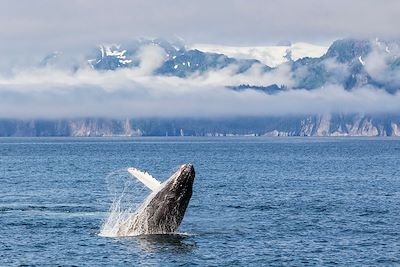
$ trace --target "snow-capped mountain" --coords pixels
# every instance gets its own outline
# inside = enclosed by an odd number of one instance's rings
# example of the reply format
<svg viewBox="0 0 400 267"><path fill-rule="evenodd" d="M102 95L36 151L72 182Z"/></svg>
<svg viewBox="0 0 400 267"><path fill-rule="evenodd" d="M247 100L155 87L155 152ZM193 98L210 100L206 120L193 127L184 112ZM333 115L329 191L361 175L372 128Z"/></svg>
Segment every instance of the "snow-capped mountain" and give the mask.
<svg viewBox="0 0 400 267"><path fill-rule="evenodd" d="M206 52L223 54L233 58L244 59L255 59L268 66L275 67L291 60L297 60L306 57L310 57L315 58L320 57L326 53L328 48L329 47L300 42L299 43L270 46L230 46L207 44L196 44L190 45L190 49L195 49Z"/></svg>
<svg viewBox="0 0 400 267"><path fill-rule="evenodd" d="M135 66L134 61L128 53L126 49L122 49L120 45L99 45L99 53L95 59L89 59L88 61L91 66L95 69L102 70L114 70L118 68L127 67L131 67Z"/></svg>
<svg viewBox="0 0 400 267"><path fill-rule="evenodd" d="M137 68L148 59L149 54L142 56L142 50L146 47L154 47L162 51L162 57L161 64L152 71L152 75L186 77L231 67L236 70L236 74L244 73L256 66L266 73L284 66L290 69L290 73L286 74L290 80L291 84L280 83L254 84L244 79L242 83L225 85L230 88L243 90L247 88L256 90L260 89L266 93L279 92L278 88L293 89L305 89L310 90L323 87L328 84L340 85L348 90L364 86L371 86L383 89L392 93L397 91L400 87L400 77L397 73L400 67L400 51L398 42L386 42L378 40L344 39L333 42L330 48L302 43L289 44L280 46L236 47L198 44L192 45L186 45L180 42L173 43L160 39L142 39L123 45L101 45L93 49L84 61L74 61L69 57L63 56L62 52L51 53L42 60L39 66L69 66L73 71L86 66L98 71L111 71L123 68ZM378 71L373 65L376 60L384 66L383 71Z"/></svg>
<svg viewBox="0 0 400 267"><path fill-rule="evenodd" d="M181 43L170 43L161 39L156 39L152 40L142 39L127 46L117 45L100 45L98 50L94 59L89 59L90 64L96 69L103 70L114 70L118 68L131 67L137 66L138 62L135 57L142 46L153 45L162 48L166 54L165 64L155 73L173 75L183 77L197 71L204 71L212 69L220 69L228 66L232 64L240 64L239 73L244 71L256 63L264 64L268 70L286 62L306 57L316 58L321 56L327 51L328 47L304 43L297 43L286 45L245 47L239 47L204 44L199 44L185 45Z"/></svg>
<svg viewBox="0 0 400 267"><path fill-rule="evenodd" d="M226 82L226 87L239 93L246 90L254 90L273 95L292 90L316 90L328 85L336 85L349 91L362 87L380 91L386 95L397 94L400 88L400 42L393 41L349 39L337 40L328 48L299 44L271 47L239 48L216 46L186 45L179 42L173 43L158 39L151 40L143 39L122 45L103 45L95 47L84 56L72 57L61 52L50 53L37 65L49 71L59 68L70 69L74 72L83 69L91 69L99 74L116 71L120 69L131 69L140 68L143 63L157 53L161 61L150 75L169 78L175 76L183 81L197 75L225 69L236 70L228 73L241 78L229 80L237 83ZM22 120L0 119L0 136L43 136L54 135L81 136L130 135L179 135L183 132L188 135L256 135L285 136L289 135L306 136L400 136L400 116L396 114L337 114L323 114L291 116L257 117L238 119L227 118L218 120L208 119L145 119L119 120L94 118L90 119L42 120ZM260 83L258 79L253 79L257 84L249 82L246 78L256 75L262 76L268 73L272 78L279 75L282 68L286 79L281 82ZM149 53L142 53L145 47L157 48ZM273 61L267 61L270 54Z"/></svg>
<svg viewBox="0 0 400 267"><path fill-rule="evenodd" d="M254 64L259 64L260 62L254 59L238 59L224 55L220 53L213 53L205 52L195 49L188 49L183 45L179 43L170 43L161 39L153 40L140 40L127 46L117 45L101 45L96 52L94 58L88 59L90 66L97 70L115 70L121 68L128 68L137 67L141 60L147 59L140 59L140 52L143 47L153 46L162 49L165 54L164 61L160 67L154 71L154 75L169 75L181 77L185 77L195 73L201 73L206 71L222 69L233 64L238 66L238 73L246 71Z"/></svg>
<svg viewBox="0 0 400 267"><path fill-rule="evenodd" d="M370 86L383 89L391 93L393 93L400 89L400 77L398 73L400 70L400 51L398 42L383 42L367 40L349 39L343 39L334 42L323 56L316 58L306 58L300 59L291 63L292 74L296 81L295 88L316 89L328 84L336 84L342 86L348 90L365 86ZM379 68L375 67L379 63Z"/></svg>

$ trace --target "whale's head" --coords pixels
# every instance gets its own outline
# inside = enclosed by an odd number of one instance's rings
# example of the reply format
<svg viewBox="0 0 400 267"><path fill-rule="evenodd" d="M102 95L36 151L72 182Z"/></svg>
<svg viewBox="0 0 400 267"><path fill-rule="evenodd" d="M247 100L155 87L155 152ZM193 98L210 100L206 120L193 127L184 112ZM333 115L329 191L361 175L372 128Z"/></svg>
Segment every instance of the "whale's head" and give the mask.
<svg viewBox="0 0 400 267"><path fill-rule="evenodd" d="M166 186L170 192L174 194L177 198L190 198L192 194L192 188L195 176L195 172L194 168L192 164L185 164L180 166L179 170L170 178L167 185Z"/></svg>
<svg viewBox="0 0 400 267"><path fill-rule="evenodd" d="M159 233L174 232L181 222L183 218L191 197L192 195L192 190L195 174L194 168L192 164L187 164L180 166L179 170L168 179L162 186L162 187L152 199L148 205L147 210L149 213L148 227L155 226L151 233Z"/></svg>
<svg viewBox="0 0 400 267"><path fill-rule="evenodd" d="M136 216L135 225L139 226L137 231L148 234L158 234L174 232L179 226L183 218L191 197L192 195L192 188L195 175L195 171L192 164L185 164L180 167L169 179L162 184L160 189L156 191L154 196L150 195L151 198L149 202L144 204L144 206Z"/></svg>

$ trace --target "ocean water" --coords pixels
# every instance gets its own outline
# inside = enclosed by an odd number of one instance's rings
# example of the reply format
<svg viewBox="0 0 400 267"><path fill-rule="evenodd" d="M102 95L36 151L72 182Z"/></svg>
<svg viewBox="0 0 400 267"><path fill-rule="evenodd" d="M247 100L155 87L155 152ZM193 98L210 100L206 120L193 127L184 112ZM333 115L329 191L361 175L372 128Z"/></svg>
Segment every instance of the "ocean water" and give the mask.
<svg viewBox="0 0 400 267"><path fill-rule="evenodd" d="M238 138L166 138L0 138L0 266L183 266L283 266L342 265L387 266L400 264L400 139L352 138L264 138L260 137ZM196 171L193 195L178 235L167 235L112 238L99 236L100 229L110 207L113 191L128 179L124 170L131 166L146 170L161 180L167 179L181 163L194 163Z"/></svg>

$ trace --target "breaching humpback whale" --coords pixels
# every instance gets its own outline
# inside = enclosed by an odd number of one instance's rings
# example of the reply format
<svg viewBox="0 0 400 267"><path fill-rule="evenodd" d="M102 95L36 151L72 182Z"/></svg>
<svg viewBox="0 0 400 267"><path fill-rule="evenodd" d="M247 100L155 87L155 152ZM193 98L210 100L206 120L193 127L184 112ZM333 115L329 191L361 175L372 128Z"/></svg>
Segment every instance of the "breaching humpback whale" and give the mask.
<svg viewBox="0 0 400 267"><path fill-rule="evenodd" d="M146 199L136 212L129 217L118 230L118 236L128 236L146 234L163 234L175 232L181 223L190 199L192 195L192 188L195 175L195 170L191 163L180 166L179 170L163 183L160 182L146 172L142 172L134 168L129 168L128 172L134 176L153 191Z"/></svg>

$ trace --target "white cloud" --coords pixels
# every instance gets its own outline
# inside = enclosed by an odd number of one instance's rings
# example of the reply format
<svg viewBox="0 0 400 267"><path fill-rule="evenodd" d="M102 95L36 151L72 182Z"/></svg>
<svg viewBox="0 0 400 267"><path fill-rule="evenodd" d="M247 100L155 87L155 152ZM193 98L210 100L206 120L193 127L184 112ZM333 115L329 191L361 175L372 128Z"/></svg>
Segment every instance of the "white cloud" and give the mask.
<svg viewBox="0 0 400 267"><path fill-rule="evenodd" d="M164 50L158 46L153 45L149 45L147 46L141 47L139 51L137 56L140 62L139 65L138 74L144 75L148 75L152 74L155 70L161 66L164 61L166 57L166 54Z"/></svg>
<svg viewBox="0 0 400 267"><path fill-rule="evenodd" d="M383 82L391 85L394 87L400 88L400 73L399 69L390 65L395 59L399 59L400 52L400 48L397 43L393 43L387 44L382 42L377 42L373 47L372 51L369 54L364 61L365 61L365 67L366 71L370 74L373 79L379 82Z"/></svg>
<svg viewBox="0 0 400 267"><path fill-rule="evenodd" d="M154 64L149 63L142 69L124 69L116 71L97 72L90 69L84 69L73 73L51 69L38 69L21 72L11 77L0 77L0 118L49 118L82 117L92 116L99 117L202 117L249 116L304 114L335 112L353 113L400 112L400 94L392 95L375 88L360 88L349 92L338 86L332 85L314 90L289 90L273 95L269 95L252 90L237 92L223 87L227 85L241 83L258 83L262 85L274 83L291 84L290 76L284 66L270 73L263 73L255 67L243 74L235 75L233 67L184 78L147 75L148 70L155 66L162 54L162 52L153 58Z"/></svg>
<svg viewBox="0 0 400 267"><path fill-rule="evenodd" d="M134 0L116 0L112 2L104 0L91 1L83 0L18 0L3 0L0 4L0 50L3 56L14 54L28 56L34 51L62 50L68 47L76 47L111 42L122 42L144 36L166 37L181 36L191 43L212 43L238 45L264 45L273 44L280 40L319 42L325 42L342 37L366 37L399 38L399 32L396 26L400 23L398 13L400 2L396 0L377 1L369 0L356 0L352 1L340 0L333 1L327 0L285 0L275 1L253 0L185 1L181 0L173 1L151 0L144 1Z"/></svg>

